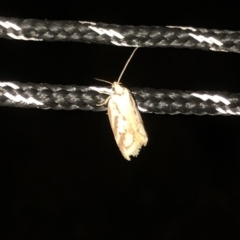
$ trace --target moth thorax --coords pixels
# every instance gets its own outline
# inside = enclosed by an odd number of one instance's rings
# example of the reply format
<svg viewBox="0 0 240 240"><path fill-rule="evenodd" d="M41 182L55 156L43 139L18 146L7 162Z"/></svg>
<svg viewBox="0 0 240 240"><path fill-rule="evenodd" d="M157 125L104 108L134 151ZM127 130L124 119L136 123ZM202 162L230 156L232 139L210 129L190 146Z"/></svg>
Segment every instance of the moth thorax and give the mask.
<svg viewBox="0 0 240 240"><path fill-rule="evenodd" d="M117 82L113 82L112 87L113 92L114 92L118 94L123 94L124 90L124 88L120 85L121 84Z"/></svg>

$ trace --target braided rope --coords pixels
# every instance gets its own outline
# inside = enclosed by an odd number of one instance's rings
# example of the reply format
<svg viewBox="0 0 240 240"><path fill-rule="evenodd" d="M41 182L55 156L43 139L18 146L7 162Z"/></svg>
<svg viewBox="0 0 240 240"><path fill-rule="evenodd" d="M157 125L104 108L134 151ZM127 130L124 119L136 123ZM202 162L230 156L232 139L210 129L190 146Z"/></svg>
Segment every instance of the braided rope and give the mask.
<svg viewBox="0 0 240 240"><path fill-rule="evenodd" d="M4 18L0 16L0 37L2 38L24 40L47 41L76 41L88 43L106 44L111 45L131 47L170 47L196 49L240 53L240 31L216 30L210 30L201 28L169 26L165 27L155 26L122 26L114 24L109 24L89 22L71 21L53 21L30 19Z"/></svg>
<svg viewBox="0 0 240 240"><path fill-rule="evenodd" d="M41 84L13 82L0 82L0 106L4 106L30 108L50 109L57 110L73 110L77 109L81 110L102 111L106 111L106 106L96 106L105 100L107 95L102 92L111 92L111 88L99 87L93 87L70 85L59 85ZM191 114L200 115L240 115L240 93L215 92L208 92L204 91L198 92L171 90L157 90L149 88L140 89L136 88L131 89L140 111L148 113L165 114L183 114L187 115Z"/></svg>

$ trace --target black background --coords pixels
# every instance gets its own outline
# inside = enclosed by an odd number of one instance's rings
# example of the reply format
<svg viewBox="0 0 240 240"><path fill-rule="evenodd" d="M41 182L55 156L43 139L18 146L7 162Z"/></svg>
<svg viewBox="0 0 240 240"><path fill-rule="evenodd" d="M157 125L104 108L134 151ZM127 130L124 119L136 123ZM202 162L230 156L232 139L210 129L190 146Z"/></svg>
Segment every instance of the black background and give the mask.
<svg viewBox="0 0 240 240"><path fill-rule="evenodd" d="M150 139L147 147L142 149L139 156L130 162L124 160L115 143L105 111L98 113L82 111L59 111L0 107L0 134L0 217L2 221L0 228L1 239L175 239L238 239L240 223L240 139L240 117L165 115L141 114ZM56 20L76 20L135 25L161 25L188 26L219 29L240 30L240 16L237 1L155 1L140 2L104 1L46 1L9 1L1 4L0 16L7 17L30 18ZM64 42L35 42L0 39L0 80L41 83L91 85L105 85L94 81L95 76L112 81L117 78L132 50L131 48L91 44ZM235 92L240 92L240 54L169 48L144 48L138 50L129 65L122 79L123 84L127 87L145 87L187 90L213 90Z"/></svg>

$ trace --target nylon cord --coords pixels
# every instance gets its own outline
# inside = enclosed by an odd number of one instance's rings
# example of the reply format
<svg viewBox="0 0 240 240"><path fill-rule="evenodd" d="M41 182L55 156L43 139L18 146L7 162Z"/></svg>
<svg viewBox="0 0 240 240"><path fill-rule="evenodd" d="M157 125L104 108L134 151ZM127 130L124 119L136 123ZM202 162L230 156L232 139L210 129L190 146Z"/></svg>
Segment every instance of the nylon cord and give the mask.
<svg viewBox="0 0 240 240"><path fill-rule="evenodd" d="M107 106L96 106L107 98L106 92L111 93L111 88L95 86L59 85L54 85L41 83L39 84L31 83L9 82L0 82L0 106L47 109L58 110L75 110L75 109L91 111L105 111ZM130 88L131 91L141 112L161 114L169 114L173 115L178 114L183 114L188 115L192 114L199 115L223 115L227 116L236 115L240 115L240 93L235 93L208 91L192 92L194 91L167 90L161 89L157 90L150 88L145 88L141 89L137 88Z"/></svg>
<svg viewBox="0 0 240 240"><path fill-rule="evenodd" d="M22 40L43 41L75 41L79 42L103 44L130 47L167 47L184 48L217 51L240 53L240 31L235 31L208 29L201 28L174 26L168 26L164 27L158 26L134 26L126 25L122 26L114 24L110 24L78 21L57 21L30 19L6 18L0 16L0 37L2 38Z"/></svg>

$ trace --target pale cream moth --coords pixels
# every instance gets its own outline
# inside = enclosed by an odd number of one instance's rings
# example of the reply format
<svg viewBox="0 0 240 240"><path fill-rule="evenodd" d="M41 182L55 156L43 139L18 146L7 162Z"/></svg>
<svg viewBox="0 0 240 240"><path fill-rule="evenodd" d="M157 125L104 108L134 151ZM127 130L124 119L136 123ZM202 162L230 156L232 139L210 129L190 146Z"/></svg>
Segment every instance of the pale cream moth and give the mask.
<svg viewBox="0 0 240 240"><path fill-rule="evenodd" d="M146 146L148 141L148 137L144 127L142 119L135 102L130 91L126 88L121 85L120 80L129 62L137 49L137 47L132 53L124 67L117 81L112 83L108 82L112 85L112 93L102 104L108 104L107 110L110 123L116 142L122 154L125 159L131 161L130 156L137 156L142 146ZM98 80L106 82L105 80L97 79Z"/></svg>

